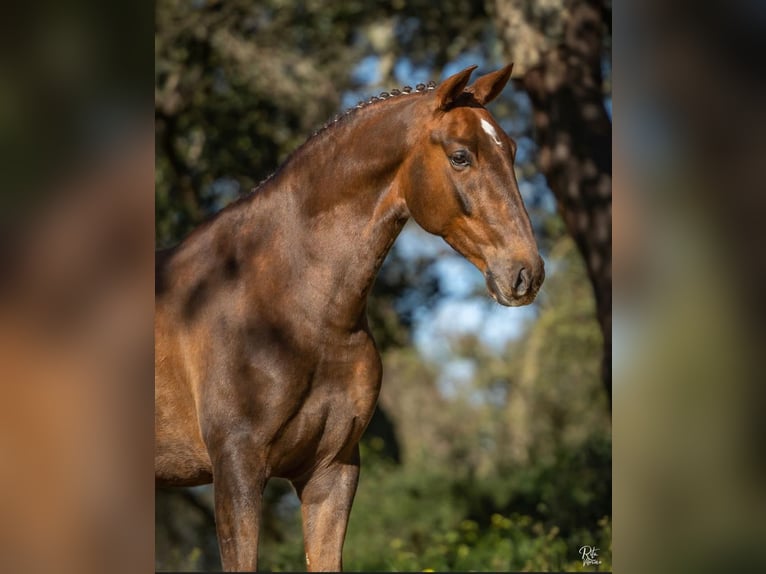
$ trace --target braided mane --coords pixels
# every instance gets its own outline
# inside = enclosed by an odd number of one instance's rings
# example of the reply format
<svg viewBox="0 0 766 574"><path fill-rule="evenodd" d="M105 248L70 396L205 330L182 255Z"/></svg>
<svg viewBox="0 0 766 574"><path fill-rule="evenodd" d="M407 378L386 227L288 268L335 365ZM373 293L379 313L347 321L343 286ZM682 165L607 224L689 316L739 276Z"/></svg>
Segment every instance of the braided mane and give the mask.
<svg viewBox="0 0 766 574"><path fill-rule="evenodd" d="M421 94L435 89L436 85L435 81L430 81L426 84L418 83L414 89L407 84L400 89L393 89L389 92L385 91L381 92L378 96L373 96L366 100L361 100L354 106L348 108L341 114L337 114L331 119L326 122L318 129L313 132L312 137L317 135L328 128L331 127L344 118L350 115L357 110L368 107L378 102L395 97L413 94Z"/></svg>

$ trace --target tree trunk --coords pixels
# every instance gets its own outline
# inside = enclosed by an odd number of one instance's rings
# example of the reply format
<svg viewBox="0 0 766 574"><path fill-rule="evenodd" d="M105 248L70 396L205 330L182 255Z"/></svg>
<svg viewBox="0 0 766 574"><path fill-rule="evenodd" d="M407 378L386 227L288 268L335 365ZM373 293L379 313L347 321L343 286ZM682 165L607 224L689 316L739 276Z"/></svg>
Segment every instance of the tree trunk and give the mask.
<svg viewBox="0 0 766 574"><path fill-rule="evenodd" d="M532 65L523 66L521 84L530 97L534 112L535 139L539 149L539 166L557 200L559 211L585 262L595 295L598 319L603 335L604 348L602 369L603 383L611 404L611 307L612 303L611 226L611 121L604 105L603 81L601 69L604 37L611 28L610 13L600 2L585 0L566 3L561 13L561 38L556 46L541 44ZM497 5L501 34L509 47L514 47L515 38L507 37L518 31L519 26L503 25L512 15L518 19L519 3L499 1Z"/></svg>

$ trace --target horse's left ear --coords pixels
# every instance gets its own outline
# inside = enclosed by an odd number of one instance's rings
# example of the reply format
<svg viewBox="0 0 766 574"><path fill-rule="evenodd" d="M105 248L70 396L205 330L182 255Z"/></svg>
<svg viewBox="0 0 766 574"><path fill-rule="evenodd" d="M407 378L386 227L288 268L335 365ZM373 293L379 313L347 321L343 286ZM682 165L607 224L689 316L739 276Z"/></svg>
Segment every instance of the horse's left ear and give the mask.
<svg viewBox="0 0 766 574"><path fill-rule="evenodd" d="M436 96L437 108L443 110L447 110L463 92L470 79L471 74L477 66L473 65L447 78L436 90Z"/></svg>
<svg viewBox="0 0 766 574"><path fill-rule="evenodd" d="M505 67L494 72L479 77L467 90L473 93L474 97L480 105L485 105L493 100L502 92L510 78L513 66L512 63Z"/></svg>

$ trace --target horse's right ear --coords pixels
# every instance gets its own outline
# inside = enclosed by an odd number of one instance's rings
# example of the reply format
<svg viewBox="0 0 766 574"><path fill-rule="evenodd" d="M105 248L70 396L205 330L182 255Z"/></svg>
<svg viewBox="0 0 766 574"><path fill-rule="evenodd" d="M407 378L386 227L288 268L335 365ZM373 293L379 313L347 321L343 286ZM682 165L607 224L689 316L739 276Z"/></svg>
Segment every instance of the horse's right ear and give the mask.
<svg viewBox="0 0 766 574"><path fill-rule="evenodd" d="M460 95L462 94L470 79L471 73L478 67L475 65L467 68L451 76L442 82L436 90L436 105L437 109L445 110L449 108Z"/></svg>

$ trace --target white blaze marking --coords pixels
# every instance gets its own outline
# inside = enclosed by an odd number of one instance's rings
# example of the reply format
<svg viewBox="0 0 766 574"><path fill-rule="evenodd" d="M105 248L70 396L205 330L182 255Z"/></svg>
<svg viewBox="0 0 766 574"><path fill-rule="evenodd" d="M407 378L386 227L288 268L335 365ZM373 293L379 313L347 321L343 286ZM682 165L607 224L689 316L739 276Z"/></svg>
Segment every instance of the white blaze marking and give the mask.
<svg viewBox="0 0 766 574"><path fill-rule="evenodd" d="M481 119L481 125L483 129L493 140L498 146L502 147L502 144L494 127L485 119Z"/></svg>

